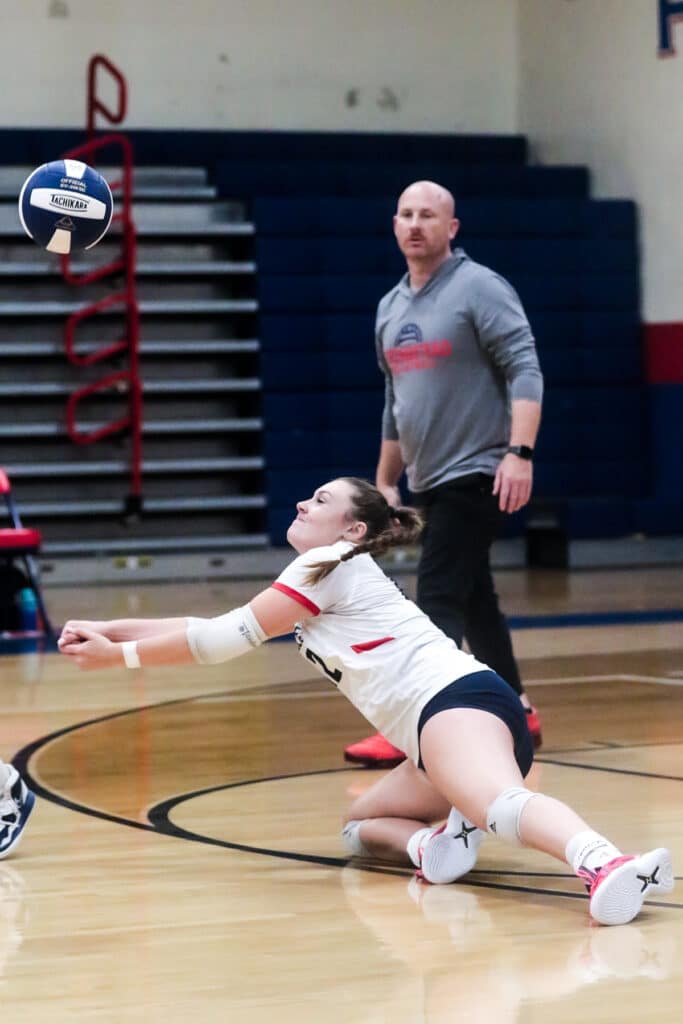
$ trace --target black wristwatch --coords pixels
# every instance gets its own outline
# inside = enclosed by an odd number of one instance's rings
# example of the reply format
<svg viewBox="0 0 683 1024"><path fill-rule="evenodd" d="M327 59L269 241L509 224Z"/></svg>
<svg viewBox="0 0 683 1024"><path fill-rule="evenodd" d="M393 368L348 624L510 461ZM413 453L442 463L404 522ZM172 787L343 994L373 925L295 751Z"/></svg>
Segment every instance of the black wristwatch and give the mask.
<svg viewBox="0 0 683 1024"><path fill-rule="evenodd" d="M512 453L522 459L529 461L533 460L533 448L526 445L510 445L507 449L507 453Z"/></svg>

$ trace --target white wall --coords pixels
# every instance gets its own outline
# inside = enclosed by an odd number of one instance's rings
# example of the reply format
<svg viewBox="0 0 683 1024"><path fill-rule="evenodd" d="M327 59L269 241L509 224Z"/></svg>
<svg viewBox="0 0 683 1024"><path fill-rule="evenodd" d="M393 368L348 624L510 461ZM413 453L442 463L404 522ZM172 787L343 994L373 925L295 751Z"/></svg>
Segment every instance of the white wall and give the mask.
<svg viewBox="0 0 683 1024"><path fill-rule="evenodd" d="M657 0L519 0L520 63L519 96L519 130L529 134L534 154L542 163L571 162L587 164L591 169L595 196L635 198L640 208L644 285L643 317L646 322L682 321L683 313L683 23L673 29L681 56L658 59Z"/></svg>
<svg viewBox="0 0 683 1024"><path fill-rule="evenodd" d="M85 67L91 53L102 51L123 68L131 83L130 127L248 128L503 132L515 130L517 89L516 0L307 0L14 0L3 0L0 34L0 126L78 126L83 122Z"/></svg>

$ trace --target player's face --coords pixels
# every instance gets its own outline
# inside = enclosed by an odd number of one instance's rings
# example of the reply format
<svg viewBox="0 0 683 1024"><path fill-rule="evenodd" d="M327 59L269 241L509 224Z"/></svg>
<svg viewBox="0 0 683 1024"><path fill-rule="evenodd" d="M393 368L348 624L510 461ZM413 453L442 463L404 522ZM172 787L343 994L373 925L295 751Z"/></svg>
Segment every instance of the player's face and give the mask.
<svg viewBox="0 0 683 1024"><path fill-rule="evenodd" d="M457 232L460 223L454 218L452 206L445 194L425 183L418 183L408 188L400 197L394 221L394 232L399 247L406 259L422 262L434 262L445 258L450 252L450 244Z"/></svg>
<svg viewBox="0 0 683 1024"><path fill-rule="evenodd" d="M364 533L364 524L354 521L352 517L352 506L353 488L345 480L333 480L317 489L311 498L297 503L297 515L287 531L287 540L300 555L314 547L329 545L341 539L356 541L360 539L359 532Z"/></svg>

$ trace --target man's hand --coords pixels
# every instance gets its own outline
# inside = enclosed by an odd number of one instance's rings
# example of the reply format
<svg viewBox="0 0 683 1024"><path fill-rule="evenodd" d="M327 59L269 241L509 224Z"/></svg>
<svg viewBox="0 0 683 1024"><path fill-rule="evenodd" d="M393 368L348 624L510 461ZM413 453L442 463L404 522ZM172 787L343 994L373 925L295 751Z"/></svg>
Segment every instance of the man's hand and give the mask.
<svg viewBox="0 0 683 1024"><path fill-rule="evenodd" d="M400 491L397 486L385 485L377 484L377 488L384 497L390 506L397 508L402 505L402 501Z"/></svg>
<svg viewBox="0 0 683 1024"><path fill-rule="evenodd" d="M531 497L533 478L533 465L531 461L523 459L512 453L507 453L499 464L494 481L493 494L499 496L499 507L502 512L514 513L526 505Z"/></svg>

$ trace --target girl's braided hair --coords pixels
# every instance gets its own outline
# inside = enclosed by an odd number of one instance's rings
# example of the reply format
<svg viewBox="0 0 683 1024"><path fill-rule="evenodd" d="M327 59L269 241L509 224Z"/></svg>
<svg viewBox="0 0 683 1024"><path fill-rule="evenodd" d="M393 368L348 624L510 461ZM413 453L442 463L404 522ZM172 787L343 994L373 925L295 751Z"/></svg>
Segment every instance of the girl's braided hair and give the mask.
<svg viewBox="0 0 683 1024"><path fill-rule="evenodd" d="M354 477L342 477L353 489L350 519L363 521L367 527L366 537L338 559L312 564L305 582L311 586L321 581L341 563L363 553L378 557L392 547L412 544L417 540L423 528L423 518L417 510L408 506L392 507L377 488L366 480Z"/></svg>

